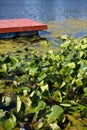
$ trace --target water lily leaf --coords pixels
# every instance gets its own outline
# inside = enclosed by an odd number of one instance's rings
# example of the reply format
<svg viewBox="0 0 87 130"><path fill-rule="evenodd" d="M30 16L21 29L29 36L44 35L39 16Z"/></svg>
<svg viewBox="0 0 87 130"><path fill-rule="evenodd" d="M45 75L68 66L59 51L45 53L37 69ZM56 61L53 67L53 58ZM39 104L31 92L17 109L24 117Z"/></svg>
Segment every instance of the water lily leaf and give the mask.
<svg viewBox="0 0 87 130"><path fill-rule="evenodd" d="M11 61L11 59L9 55L6 55L6 56L3 62L6 63L12 62Z"/></svg>
<svg viewBox="0 0 87 130"><path fill-rule="evenodd" d="M82 68L82 70L86 75L87 71L87 67L83 67L85 68Z"/></svg>
<svg viewBox="0 0 87 130"><path fill-rule="evenodd" d="M86 107L84 105L80 104L79 105L79 108L82 112Z"/></svg>
<svg viewBox="0 0 87 130"><path fill-rule="evenodd" d="M49 54L53 54L53 50L49 50Z"/></svg>
<svg viewBox="0 0 87 130"><path fill-rule="evenodd" d="M54 92L53 95L54 100L61 103L62 101L62 95L61 94L58 90Z"/></svg>
<svg viewBox="0 0 87 130"><path fill-rule="evenodd" d="M44 109L46 105L46 103L42 101L39 101L37 105L38 106L31 107L29 111L29 113L35 113L39 111Z"/></svg>
<svg viewBox="0 0 87 130"><path fill-rule="evenodd" d="M40 87L44 85L44 80L42 80L42 81L37 84L40 86Z"/></svg>
<svg viewBox="0 0 87 130"><path fill-rule="evenodd" d="M43 71L44 69L47 70L47 68L45 67L50 65L50 62L49 61L45 61L43 64L43 68L44 66Z"/></svg>
<svg viewBox="0 0 87 130"><path fill-rule="evenodd" d="M69 63L65 66L67 66L73 69L74 67L75 69L75 63L73 62Z"/></svg>
<svg viewBox="0 0 87 130"><path fill-rule="evenodd" d="M18 88L17 87L17 92L21 92L25 90L28 92L30 92L30 88L26 86L22 86Z"/></svg>
<svg viewBox="0 0 87 130"><path fill-rule="evenodd" d="M80 50L81 46L80 44L76 45L75 48L76 50Z"/></svg>
<svg viewBox="0 0 87 130"><path fill-rule="evenodd" d="M6 72L7 72L7 66L8 65L4 64L2 66L3 71Z"/></svg>
<svg viewBox="0 0 87 130"><path fill-rule="evenodd" d="M11 57L11 62L13 65L18 64L18 59L14 57Z"/></svg>
<svg viewBox="0 0 87 130"><path fill-rule="evenodd" d="M84 88L84 96L87 96L87 88Z"/></svg>
<svg viewBox="0 0 87 130"><path fill-rule="evenodd" d="M37 109L42 110L45 108L46 104L44 101L40 101L39 100Z"/></svg>
<svg viewBox="0 0 87 130"><path fill-rule="evenodd" d="M62 35L60 38L63 40L67 40L68 38L68 36L66 35Z"/></svg>
<svg viewBox="0 0 87 130"><path fill-rule="evenodd" d="M23 90L23 95L26 96L27 96L28 92L27 94L27 90Z"/></svg>
<svg viewBox="0 0 87 130"><path fill-rule="evenodd" d="M53 130L61 130L59 126L58 127L57 123L51 123L50 126L52 129Z"/></svg>
<svg viewBox="0 0 87 130"><path fill-rule="evenodd" d="M79 108L81 111L84 117L85 116L87 119L87 107L81 104L79 104Z"/></svg>
<svg viewBox="0 0 87 130"><path fill-rule="evenodd" d="M59 45L62 47L60 48L65 48L69 47L70 43L69 39L68 41L67 41L63 44Z"/></svg>
<svg viewBox="0 0 87 130"><path fill-rule="evenodd" d="M38 78L39 83L41 81L47 77L46 73L44 73L44 74L39 77Z"/></svg>
<svg viewBox="0 0 87 130"><path fill-rule="evenodd" d="M48 84L44 85L43 85L40 87L43 93L45 90L48 90Z"/></svg>
<svg viewBox="0 0 87 130"><path fill-rule="evenodd" d="M78 78L82 78L84 73L82 69L79 69L78 75L77 76Z"/></svg>
<svg viewBox="0 0 87 130"><path fill-rule="evenodd" d="M18 82L14 80L13 83L17 88Z"/></svg>
<svg viewBox="0 0 87 130"><path fill-rule="evenodd" d="M14 123L16 123L16 118L12 113L11 118Z"/></svg>
<svg viewBox="0 0 87 130"><path fill-rule="evenodd" d="M51 113L47 114L46 116L48 119L48 121L53 121L59 118L59 117L63 112L63 108L57 105L53 105L51 109Z"/></svg>
<svg viewBox="0 0 87 130"><path fill-rule="evenodd" d="M0 111L0 118L4 117L5 115L5 110L4 112L1 108Z"/></svg>
<svg viewBox="0 0 87 130"><path fill-rule="evenodd" d="M49 45L47 40L43 40L42 42L42 39L39 43L43 46L48 47L46 46L50 46Z"/></svg>
<svg viewBox="0 0 87 130"><path fill-rule="evenodd" d="M19 96L17 96L17 112L19 112L21 108L21 104L22 104L21 100Z"/></svg>
<svg viewBox="0 0 87 130"><path fill-rule="evenodd" d="M82 51L80 51L79 54L80 58L83 56L84 52Z"/></svg>
<svg viewBox="0 0 87 130"><path fill-rule="evenodd" d="M76 79L75 82L76 80L76 85L79 86L83 85L83 83L81 79Z"/></svg>
<svg viewBox="0 0 87 130"><path fill-rule="evenodd" d="M64 80L61 85L61 88L66 85L66 82Z"/></svg>
<svg viewBox="0 0 87 130"><path fill-rule="evenodd" d="M12 115L12 117L8 119L4 120L3 125L5 129L6 130L11 130L15 127L16 121L16 119L14 115Z"/></svg>
<svg viewBox="0 0 87 130"><path fill-rule="evenodd" d="M87 47L87 43L83 45L81 45L82 50L83 49L86 49ZM87 41L86 40L86 42L87 42Z"/></svg>
<svg viewBox="0 0 87 130"><path fill-rule="evenodd" d="M38 68L37 67L35 68L30 68L29 70L29 74L33 76L34 76L37 71Z"/></svg>
<svg viewBox="0 0 87 130"><path fill-rule="evenodd" d="M29 97L22 96L21 99L22 102L24 103L26 111L25 109L26 112L29 110L32 103L32 102Z"/></svg>

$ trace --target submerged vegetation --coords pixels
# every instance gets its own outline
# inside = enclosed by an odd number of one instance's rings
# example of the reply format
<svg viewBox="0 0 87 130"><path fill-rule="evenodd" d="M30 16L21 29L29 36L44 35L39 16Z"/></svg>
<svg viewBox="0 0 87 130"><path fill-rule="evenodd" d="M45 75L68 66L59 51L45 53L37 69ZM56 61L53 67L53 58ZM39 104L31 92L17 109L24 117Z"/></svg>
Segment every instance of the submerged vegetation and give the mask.
<svg viewBox="0 0 87 130"><path fill-rule="evenodd" d="M66 36L58 37L62 42L57 52L50 50L45 53L41 55L34 51L31 52L29 48L26 47L23 51L24 51L24 55L21 55L19 51L17 55L4 54L0 53L0 130L20 130L18 129L23 128L26 130L82 130L87 130L87 39L86 37L80 40L74 39Z"/></svg>

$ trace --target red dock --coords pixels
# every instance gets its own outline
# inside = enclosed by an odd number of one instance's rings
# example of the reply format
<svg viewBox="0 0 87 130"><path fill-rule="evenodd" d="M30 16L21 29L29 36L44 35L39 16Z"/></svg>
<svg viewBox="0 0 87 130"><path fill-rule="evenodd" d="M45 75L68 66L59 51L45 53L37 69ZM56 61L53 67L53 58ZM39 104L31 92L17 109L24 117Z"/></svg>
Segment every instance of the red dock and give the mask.
<svg viewBox="0 0 87 130"><path fill-rule="evenodd" d="M47 30L47 25L36 21L34 21L30 19L11 19L7 20L0 20L0 34L12 33L23 32L36 31L43 30Z"/></svg>

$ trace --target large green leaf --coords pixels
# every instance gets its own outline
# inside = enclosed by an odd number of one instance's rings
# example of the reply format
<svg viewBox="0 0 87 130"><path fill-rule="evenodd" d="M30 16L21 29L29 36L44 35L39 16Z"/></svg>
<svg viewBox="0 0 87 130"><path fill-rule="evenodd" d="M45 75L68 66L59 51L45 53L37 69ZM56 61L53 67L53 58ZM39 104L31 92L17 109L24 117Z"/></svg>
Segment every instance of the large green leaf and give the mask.
<svg viewBox="0 0 87 130"><path fill-rule="evenodd" d="M83 84L82 79L76 79L76 85L78 86L82 86Z"/></svg>
<svg viewBox="0 0 87 130"><path fill-rule="evenodd" d="M38 81L40 82L47 77L46 73L43 74L38 77Z"/></svg>
<svg viewBox="0 0 87 130"><path fill-rule="evenodd" d="M48 90L48 84L44 85L43 85L40 87L43 93L45 90Z"/></svg>
<svg viewBox="0 0 87 130"><path fill-rule="evenodd" d="M53 105L51 108L51 113L47 114L46 117L48 118L48 122L51 122L57 120L55 119L59 119L60 116L63 112L63 108L57 105Z"/></svg>
<svg viewBox="0 0 87 130"><path fill-rule="evenodd" d="M75 65L76 66L74 62L70 62L72 63L67 63L69 64L65 65L73 69L74 67L75 69Z"/></svg>
<svg viewBox="0 0 87 130"><path fill-rule="evenodd" d="M24 104L25 106L25 110L26 112L29 111L30 107L32 103L29 97L28 97L24 95L25 96L21 96L21 100ZM19 106L19 108L20 108L20 107Z"/></svg>
<svg viewBox="0 0 87 130"><path fill-rule="evenodd" d="M33 107L30 108L29 113L34 113L39 112L39 111L44 109L46 105L46 103L42 101L39 101L37 105Z"/></svg>
<svg viewBox="0 0 87 130"><path fill-rule="evenodd" d="M54 92L53 95L53 99L56 101L61 103L62 101L62 95L61 94L58 90Z"/></svg>
<svg viewBox="0 0 87 130"><path fill-rule="evenodd" d="M10 116L10 118L3 121L3 123L5 130L11 130L15 127L16 121L16 119L14 115L13 114L11 118Z"/></svg>

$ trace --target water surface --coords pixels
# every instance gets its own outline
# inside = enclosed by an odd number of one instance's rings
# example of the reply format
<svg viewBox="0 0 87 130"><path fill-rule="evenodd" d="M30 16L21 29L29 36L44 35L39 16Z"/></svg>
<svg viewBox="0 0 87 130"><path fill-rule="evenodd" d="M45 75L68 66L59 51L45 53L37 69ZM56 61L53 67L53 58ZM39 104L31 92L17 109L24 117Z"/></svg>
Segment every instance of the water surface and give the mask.
<svg viewBox="0 0 87 130"><path fill-rule="evenodd" d="M56 36L56 35L65 34L71 35L77 37L87 35L87 25L86 27L87 19L87 0L12 0L0 0L0 19L4 19L21 18L30 18L44 23L48 24L48 30L49 34L45 33L46 34L48 39L52 37L52 34Z"/></svg>
<svg viewBox="0 0 87 130"><path fill-rule="evenodd" d="M87 0L0 0L0 19L21 18L32 18L32 19L41 21L49 23L49 22L56 21L61 21L67 19L87 19Z"/></svg>

